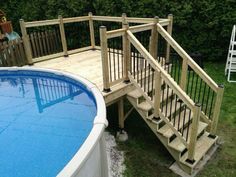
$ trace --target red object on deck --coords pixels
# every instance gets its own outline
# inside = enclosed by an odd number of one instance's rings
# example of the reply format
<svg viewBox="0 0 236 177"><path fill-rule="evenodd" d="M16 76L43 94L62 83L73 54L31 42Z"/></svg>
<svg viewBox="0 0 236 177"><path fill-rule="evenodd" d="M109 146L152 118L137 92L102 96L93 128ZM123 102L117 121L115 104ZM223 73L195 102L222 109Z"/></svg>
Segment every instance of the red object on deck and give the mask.
<svg viewBox="0 0 236 177"><path fill-rule="evenodd" d="M4 23L0 23L0 27L2 31L3 34L7 33L11 33L13 30L11 21L8 21Z"/></svg>

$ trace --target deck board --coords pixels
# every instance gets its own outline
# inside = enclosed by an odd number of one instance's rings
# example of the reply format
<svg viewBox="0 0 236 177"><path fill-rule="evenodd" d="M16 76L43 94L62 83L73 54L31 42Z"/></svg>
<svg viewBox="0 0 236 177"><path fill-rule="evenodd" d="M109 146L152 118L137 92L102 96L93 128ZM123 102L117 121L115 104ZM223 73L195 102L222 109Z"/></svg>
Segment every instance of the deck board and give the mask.
<svg viewBox="0 0 236 177"><path fill-rule="evenodd" d="M84 77L85 78L94 84L98 87L101 92L103 88L102 68L101 55L100 51L96 50L89 50L87 51L71 55L68 56L70 57L61 57L44 61L39 62L34 64L34 67L37 67L51 69L59 70L67 72Z"/></svg>
<svg viewBox="0 0 236 177"><path fill-rule="evenodd" d="M103 91L103 82L102 67L101 54L100 50L90 50L71 55L68 56L70 57L60 57L53 59L38 62L33 65L33 67L37 67L49 69L59 70L77 75L81 76L96 85L103 95L106 103L108 105L112 103L116 100L123 96L132 89L132 84L124 84L121 80L121 82L111 87L111 92L107 93Z"/></svg>

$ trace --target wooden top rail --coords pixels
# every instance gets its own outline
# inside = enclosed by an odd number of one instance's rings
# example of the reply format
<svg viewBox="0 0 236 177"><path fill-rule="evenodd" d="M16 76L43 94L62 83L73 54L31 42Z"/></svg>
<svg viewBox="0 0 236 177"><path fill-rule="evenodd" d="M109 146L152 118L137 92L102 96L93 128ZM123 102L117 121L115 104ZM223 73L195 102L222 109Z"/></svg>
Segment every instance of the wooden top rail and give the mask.
<svg viewBox="0 0 236 177"><path fill-rule="evenodd" d="M108 31L107 31L106 35L107 33L107 39L113 38L121 36L125 33L126 29L122 28L120 29L119 29Z"/></svg>
<svg viewBox="0 0 236 177"><path fill-rule="evenodd" d="M50 20L43 20L39 21L25 22L25 26L26 28L42 26L54 25L59 24L59 19L54 19ZM91 16L92 21L93 20L102 21L119 22L121 23L123 19L122 19L123 17L102 16ZM128 23L153 23L153 18L141 18L129 17L125 17ZM89 20L91 18L88 16L80 16L82 17L77 17L63 18L63 23L69 23L85 21ZM166 26L169 24L170 20L168 19L159 18L159 22L161 26Z"/></svg>
<svg viewBox="0 0 236 177"><path fill-rule="evenodd" d="M92 16L93 21L94 20L101 21L119 22L122 22L122 17L118 17L104 16ZM153 23L153 18L141 18L129 17L125 17L128 23ZM170 20L169 19L165 19L161 18L160 17L159 22L162 26L167 26L169 24Z"/></svg>
<svg viewBox="0 0 236 177"><path fill-rule="evenodd" d="M133 26L129 27L129 29L132 33L141 32L142 31L151 30L154 24L155 23L147 23L149 24L145 24ZM153 19L152 20L153 22Z"/></svg>
<svg viewBox="0 0 236 177"><path fill-rule="evenodd" d="M129 27L129 30L133 33L144 31L149 30L151 30L154 24L155 23L147 23L149 24L145 24L133 26ZM122 28L121 29L111 30L112 31L107 31L107 39L113 38L121 36L125 33L126 29Z"/></svg>
<svg viewBox="0 0 236 177"><path fill-rule="evenodd" d="M89 16L80 16L82 17L77 17L63 18L63 23L72 23L77 22L88 21L89 20Z"/></svg>
<svg viewBox="0 0 236 177"><path fill-rule="evenodd" d="M92 16L92 20L103 21L118 22L122 22L122 17L118 17L106 16Z"/></svg>
<svg viewBox="0 0 236 177"><path fill-rule="evenodd" d="M142 45L136 38L132 33L131 31L127 30L128 38L130 41L135 47L143 56L156 71L161 72L161 76L165 82L169 85L184 103L192 110L194 109L194 107L195 103L193 101L180 87L173 79L159 64L151 55Z"/></svg>
<svg viewBox="0 0 236 177"><path fill-rule="evenodd" d="M55 25L60 23L60 20L58 19L53 19L51 20L47 20L37 21L29 22L25 22L25 26L26 28L35 27L42 26ZM83 16L81 17L77 17L63 18L63 23L69 23L78 22L85 21L89 20L89 16Z"/></svg>
<svg viewBox="0 0 236 177"><path fill-rule="evenodd" d="M188 65L206 82L216 93L218 89L218 86L205 72L202 68L198 66L198 65L183 49L168 33L160 24L157 24L157 29L158 31L162 36L172 47L182 58L187 60Z"/></svg>
<svg viewBox="0 0 236 177"><path fill-rule="evenodd" d="M59 19L54 19L52 20L47 20L37 21L29 22L25 22L25 27L27 28L32 27L45 26L59 24Z"/></svg>
<svg viewBox="0 0 236 177"><path fill-rule="evenodd" d="M153 23L153 18L141 18L127 17L127 22L132 23ZM159 18L159 23L163 26L167 26L169 24L170 20L168 19Z"/></svg>

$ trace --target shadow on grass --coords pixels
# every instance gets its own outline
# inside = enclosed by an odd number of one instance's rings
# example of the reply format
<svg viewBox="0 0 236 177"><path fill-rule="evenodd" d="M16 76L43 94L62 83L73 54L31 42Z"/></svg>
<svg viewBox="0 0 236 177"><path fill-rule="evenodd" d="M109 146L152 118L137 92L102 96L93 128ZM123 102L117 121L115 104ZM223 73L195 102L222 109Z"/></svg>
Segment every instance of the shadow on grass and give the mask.
<svg viewBox="0 0 236 177"><path fill-rule="evenodd" d="M162 144L146 124L142 119L139 114L135 111L133 111L125 122L125 130L127 131L129 138L127 142L118 143L118 148L125 152L125 160L126 170L123 176L130 177L172 177L177 176L171 172L168 168L174 161L174 160ZM117 105L115 104L108 108L108 114L109 126L108 131L115 134L118 129L118 118ZM128 101L125 102L126 108L130 106Z"/></svg>

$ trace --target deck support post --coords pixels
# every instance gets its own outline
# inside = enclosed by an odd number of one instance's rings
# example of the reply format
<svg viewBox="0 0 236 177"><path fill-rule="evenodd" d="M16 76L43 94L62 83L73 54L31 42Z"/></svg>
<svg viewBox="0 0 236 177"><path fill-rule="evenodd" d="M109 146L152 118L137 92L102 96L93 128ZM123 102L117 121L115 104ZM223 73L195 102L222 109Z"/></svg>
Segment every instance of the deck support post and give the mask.
<svg viewBox="0 0 236 177"><path fill-rule="evenodd" d="M127 140L128 140L128 135L126 131L124 129L124 123L125 119L124 110L124 98L122 97L118 102L118 113L119 125L119 129L120 129L117 133L117 140L123 142Z"/></svg>
<svg viewBox="0 0 236 177"><path fill-rule="evenodd" d="M90 40L91 46L94 51L95 48L95 40L94 31L94 27L92 18L92 14L93 16L92 12L89 12L88 14L89 18L89 22L90 36Z"/></svg>
<svg viewBox="0 0 236 177"><path fill-rule="evenodd" d="M154 72L154 81L155 85L154 89L155 87L154 103L154 117L158 118L159 116L160 105L161 99L161 72L156 70Z"/></svg>
<svg viewBox="0 0 236 177"><path fill-rule="evenodd" d="M199 123L200 119L201 105L198 103L196 103L194 107L193 113L193 117L191 131L189 144L188 153L188 159L186 161L191 164L193 164L195 162L194 158L196 146L197 139L198 133L197 135L198 131Z"/></svg>
<svg viewBox="0 0 236 177"><path fill-rule="evenodd" d="M102 63L103 79L103 91L105 92L109 92L111 91L110 86L109 79L110 81L109 75L108 58L108 52L107 48L108 48L107 40L107 36L106 31L107 33L107 28L105 26L101 26L100 29L100 39L101 53Z"/></svg>
<svg viewBox="0 0 236 177"><path fill-rule="evenodd" d="M188 62L187 58L183 58L182 64L182 68L180 82L180 86L184 92L185 90L186 92L186 85L187 77L188 65L187 61Z"/></svg>
<svg viewBox="0 0 236 177"><path fill-rule="evenodd" d="M222 102L224 90L224 86L223 85L219 85L217 90L217 94L215 104L213 113L213 117L210 129L210 134L214 136L216 133L218 122L220 111L220 109Z"/></svg>
<svg viewBox="0 0 236 177"><path fill-rule="evenodd" d="M123 13L122 16L122 28L126 29L124 34L122 37L123 54L124 60L123 64L124 66L123 65L124 71L123 69L124 81L125 83L129 83L130 81L128 75L128 74L130 70L130 55L131 57L130 52L131 52L130 49L130 43L128 39L127 32L128 28L129 30L129 25L128 25L126 17L127 17L125 13Z"/></svg>
<svg viewBox="0 0 236 177"><path fill-rule="evenodd" d="M118 102L118 109L119 123L119 127L120 129L124 129L124 98L122 97Z"/></svg>
<svg viewBox="0 0 236 177"><path fill-rule="evenodd" d="M27 60L29 65L33 65L32 54L32 52L30 44L29 37L27 33L26 26L25 28L25 23L23 19L20 19L20 26L22 35L23 45L24 43L24 48L26 55Z"/></svg>
<svg viewBox="0 0 236 177"><path fill-rule="evenodd" d="M152 55L154 59L157 59L157 53L158 39L157 24L158 22L159 24L159 17L155 16L157 17L154 17L154 23L151 33L150 41L149 50L150 54Z"/></svg>
<svg viewBox="0 0 236 177"><path fill-rule="evenodd" d="M167 32L168 32L170 36L172 36L173 22L173 16L174 15L170 14L168 16L169 21L170 20L168 25L167 28ZM170 45L167 41L166 50L166 59L165 63L169 63L170 57Z"/></svg>
<svg viewBox="0 0 236 177"><path fill-rule="evenodd" d="M62 46L64 55L64 57L68 57L68 52L66 39L64 25L63 21L63 17L60 15L58 16L59 22L60 34Z"/></svg>

